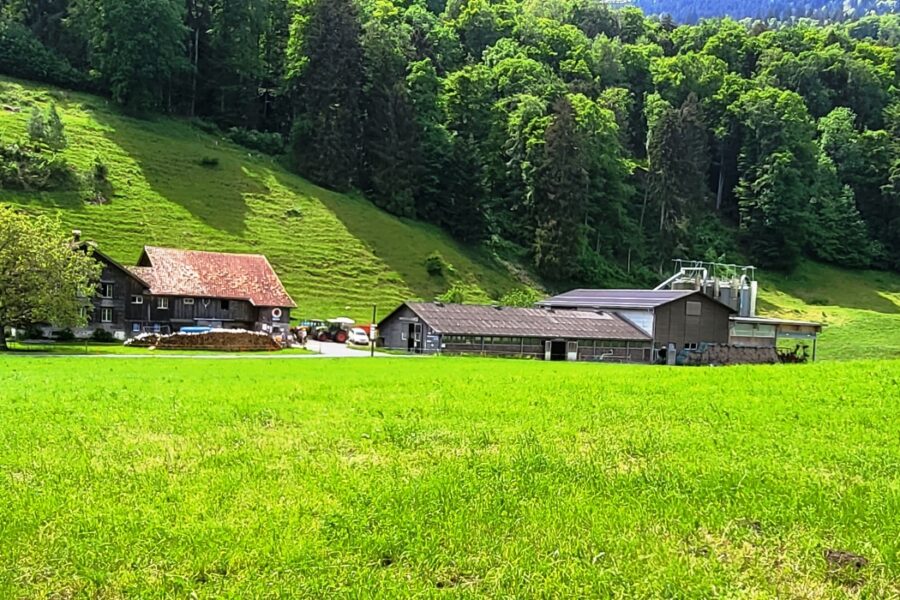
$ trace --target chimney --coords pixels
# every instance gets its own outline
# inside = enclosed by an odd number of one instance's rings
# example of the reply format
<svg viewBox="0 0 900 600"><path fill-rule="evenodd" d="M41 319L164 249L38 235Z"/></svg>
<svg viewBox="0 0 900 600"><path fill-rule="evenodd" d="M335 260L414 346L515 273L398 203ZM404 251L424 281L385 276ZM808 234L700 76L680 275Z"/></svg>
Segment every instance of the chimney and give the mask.
<svg viewBox="0 0 900 600"><path fill-rule="evenodd" d="M79 243L81 240L81 230L76 229L72 231L72 238L74 243Z"/></svg>

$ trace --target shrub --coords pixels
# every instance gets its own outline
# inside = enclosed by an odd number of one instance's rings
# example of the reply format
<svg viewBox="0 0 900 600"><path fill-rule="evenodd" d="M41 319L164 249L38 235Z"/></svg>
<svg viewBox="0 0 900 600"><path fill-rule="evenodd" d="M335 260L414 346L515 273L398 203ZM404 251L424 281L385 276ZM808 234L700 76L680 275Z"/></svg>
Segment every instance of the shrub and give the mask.
<svg viewBox="0 0 900 600"><path fill-rule="evenodd" d="M39 148L18 144L11 144L0 147L0 188L30 191L58 189L65 187L71 183L73 178L73 173L65 159L53 153L43 151Z"/></svg>
<svg viewBox="0 0 900 600"><path fill-rule="evenodd" d="M192 126L193 125L202 131L208 134L215 135L221 135L221 131L219 127L214 123L205 120L200 118L195 118L191 119Z"/></svg>
<svg viewBox="0 0 900 600"><path fill-rule="evenodd" d="M115 336L110 332L102 328L98 328L94 330L91 336L91 340L98 343L111 343L116 342Z"/></svg>
<svg viewBox="0 0 900 600"><path fill-rule="evenodd" d="M202 157L198 162L199 165L206 168L217 168L219 165L219 159L215 157Z"/></svg>
<svg viewBox="0 0 900 600"><path fill-rule="evenodd" d="M53 331L52 334L53 339L59 342L69 342L73 341L77 338L74 333L71 329L62 329L64 330Z"/></svg>
<svg viewBox="0 0 900 600"><path fill-rule="evenodd" d="M44 339L44 333L43 329L36 325L30 325L23 329L17 329L17 338L20 340L37 340Z"/></svg>
<svg viewBox="0 0 900 600"><path fill-rule="evenodd" d="M0 19L0 72L11 76L57 84L66 87L84 87L85 81L83 76L74 69L67 61L44 46L33 34L30 29L18 23L5 19Z"/></svg>
<svg viewBox="0 0 900 600"><path fill-rule="evenodd" d="M278 155L283 153L285 149L284 139L281 134L274 132L264 132L242 128L233 127L228 130L227 135L230 140L238 144L247 148L271 155Z"/></svg>
<svg viewBox="0 0 900 600"><path fill-rule="evenodd" d="M543 294L532 288L521 288L510 291L501 298L500 304L504 306L528 308L533 307L535 304L543 299Z"/></svg>
<svg viewBox="0 0 900 600"><path fill-rule="evenodd" d="M439 252L435 251L425 259L425 265L426 271L431 275L436 277L455 274L455 270L453 266L445 260Z"/></svg>

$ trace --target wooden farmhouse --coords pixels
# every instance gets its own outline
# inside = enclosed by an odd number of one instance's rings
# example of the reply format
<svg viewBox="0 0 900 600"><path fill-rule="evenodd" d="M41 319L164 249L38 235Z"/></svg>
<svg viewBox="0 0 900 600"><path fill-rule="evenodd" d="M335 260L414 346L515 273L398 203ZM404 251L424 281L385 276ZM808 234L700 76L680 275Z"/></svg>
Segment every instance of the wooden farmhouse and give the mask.
<svg viewBox="0 0 900 600"><path fill-rule="evenodd" d="M267 259L260 255L220 253L162 248L146 246L136 266L123 266L94 247L93 256L104 265L97 294L91 301L89 324L83 335L101 327L122 340L144 332L173 333L187 327L204 327L261 331L274 334L285 332L290 328L290 312L296 306Z"/></svg>

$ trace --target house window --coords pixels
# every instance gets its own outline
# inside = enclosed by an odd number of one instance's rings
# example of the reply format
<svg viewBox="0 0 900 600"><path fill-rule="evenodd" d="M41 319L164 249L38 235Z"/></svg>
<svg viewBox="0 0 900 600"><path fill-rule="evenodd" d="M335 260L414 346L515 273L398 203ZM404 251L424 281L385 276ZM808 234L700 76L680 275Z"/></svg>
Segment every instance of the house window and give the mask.
<svg viewBox="0 0 900 600"><path fill-rule="evenodd" d="M701 316L702 306L702 302L686 302L686 316Z"/></svg>
<svg viewBox="0 0 900 600"><path fill-rule="evenodd" d="M131 298L131 303L135 305L139 305L143 304L144 299L143 296L135 295L134 294Z"/></svg>
<svg viewBox="0 0 900 600"><path fill-rule="evenodd" d="M221 310L226 311L230 310L230 301L228 300L221 300Z"/></svg>
<svg viewBox="0 0 900 600"><path fill-rule="evenodd" d="M195 301L194 298L184 298L182 302L183 302L184 305L194 305Z"/></svg>
<svg viewBox="0 0 900 600"><path fill-rule="evenodd" d="M105 298L108 299L113 297L113 283L101 283L100 288L100 294L101 298Z"/></svg>
<svg viewBox="0 0 900 600"><path fill-rule="evenodd" d="M135 333L140 333L141 329L141 324L139 323L133 323L132 328L132 332Z"/></svg>
<svg viewBox="0 0 900 600"><path fill-rule="evenodd" d="M158 298L158 302L157 307L160 310L168 310L169 308L169 299L167 298Z"/></svg>
<svg viewBox="0 0 900 600"><path fill-rule="evenodd" d="M113 309L109 308L101 308L101 323L113 323Z"/></svg>

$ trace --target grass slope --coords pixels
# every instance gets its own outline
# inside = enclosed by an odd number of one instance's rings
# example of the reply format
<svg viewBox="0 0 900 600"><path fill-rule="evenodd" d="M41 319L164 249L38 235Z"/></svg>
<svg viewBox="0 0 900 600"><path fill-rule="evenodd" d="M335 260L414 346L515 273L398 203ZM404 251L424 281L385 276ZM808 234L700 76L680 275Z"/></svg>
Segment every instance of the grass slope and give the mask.
<svg viewBox="0 0 900 600"><path fill-rule="evenodd" d="M0 200L31 210L56 213L67 226L81 229L86 237L97 240L105 251L126 264L136 260L144 244L267 254L300 307L299 316L332 317L344 314L368 322L372 303L380 304L382 315L407 298L431 299L452 285L447 279L429 276L424 267L425 257L438 250L455 268L459 279L473 287L473 299L496 298L518 283L506 268L483 254L462 247L437 228L391 216L361 198L334 193L315 186L290 173L271 160L204 133L183 121L169 119L139 120L125 116L101 98L59 91L45 86L0 78L0 104L23 109L20 113L0 111L0 142L12 142L24 134L31 105L58 101L70 141L65 157L82 172L87 172L98 155L108 165L116 196L105 207L86 204L84 191L25 193L0 190ZM822 340L822 358L900 357L900 276L849 272L809 263L790 277L764 277L761 308L767 314L824 321L830 325ZM219 168L204 168L198 163L205 157L218 159Z"/></svg>
<svg viewBox="0 0 900 600"><path fill-rule="evenodd" d="M366 322L371 319L371 303L379 303L383 313L409 298L431 299L451 286L449 281L429 276L424 265L427 256L437 250L454 266L459 279L475 287L479 295L496 297L517 284L508 271L485 255L465 249L439 230L420 223L392 217L365 200L324 190L290 173L271 160L204 133L184 121L161 118L145 121L124 116L104 99L57 90L40 85L0 78L0 104L22 112L0 111L0 143L11 143L23 137L32 105L57 101L70 143L64 155L81 173L88 173L96 156L108 165L115 195L107 206L86 205L84 190L47 193L25 193L0 189L0 200L32 210L57 214L67 227L82 229L84 237L97 240L104 251L128 265L136 261L143 244L224 251L262 253L267 255L300 307L300 316L327 318L346 314ZM219 160L218 168L203 167L199 163L205 157Z"/></svg>
<svg viewBox="0 0 900 600"><path fill-rule="evenodd" d="M761 281L761 295L760 310L768 315L789 318L814 320L827 325L820 342L820 358L828 359L900 358L900 276L881 272L862 272L839 269L814 263L806 263L788 277L765 273Z"/></svg>
<svg viewBox="0 0 900 600"><path fill-rule="evenodd" d="M887 598L900 596L900 454L896 423L900 385L900 362L857 362L788 367L697 369L454 359L330 361L198 361L0 357L0 597L111 598L557 597L562 598ZM869 560L864 569L829 567L823 555L827 548L852 552Z"/></svg>

